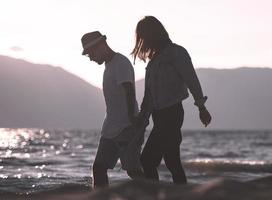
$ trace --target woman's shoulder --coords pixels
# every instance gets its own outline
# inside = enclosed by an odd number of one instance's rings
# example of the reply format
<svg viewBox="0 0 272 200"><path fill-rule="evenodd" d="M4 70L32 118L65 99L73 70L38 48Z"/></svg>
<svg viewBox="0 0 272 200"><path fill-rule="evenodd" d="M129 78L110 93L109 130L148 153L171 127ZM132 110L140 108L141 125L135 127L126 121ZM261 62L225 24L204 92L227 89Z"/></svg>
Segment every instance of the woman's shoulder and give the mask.
<svg viewBox="0 0 272 200"><path fill-rule="evenodd" d="M187 50L182 46L175 43L171 43L173 44L171 46L173 47L171 47L172 51L182 53L187 53Z"/></svg>
<svg viewBox="0 0 272 200"><path fill-rule="evenodd" d="M176 57L180 57L187 56L189 55L186 49L182 46L175 43L173 43L166 48L164 53L165 55L166 56L171 58Z"/></svg>

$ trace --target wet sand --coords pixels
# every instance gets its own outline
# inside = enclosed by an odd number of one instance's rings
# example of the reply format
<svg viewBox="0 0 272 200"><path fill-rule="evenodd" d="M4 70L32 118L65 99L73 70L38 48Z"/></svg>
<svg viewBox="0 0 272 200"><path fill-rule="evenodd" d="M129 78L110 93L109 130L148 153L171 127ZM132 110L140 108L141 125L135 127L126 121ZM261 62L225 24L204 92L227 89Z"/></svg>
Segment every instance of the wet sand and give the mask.
<svg viewBox="0 0 272 200"><path fill-rule="evenodd" d="M60 189L59 190L43 192L38 194L24 195L4 194L0 196L0 200L69 200L109 200L107 199L116 200L159 200L165 199L170 200L182 199L191 200L266 200L272 200L272 176L261 178L246 182L242 182L225 179L215 179L202 184L190 184L177 186L172 184L162 182L156 183L144 180L128 181L112 185L108 188L93 190L87 187L72 187Z"/></svg>

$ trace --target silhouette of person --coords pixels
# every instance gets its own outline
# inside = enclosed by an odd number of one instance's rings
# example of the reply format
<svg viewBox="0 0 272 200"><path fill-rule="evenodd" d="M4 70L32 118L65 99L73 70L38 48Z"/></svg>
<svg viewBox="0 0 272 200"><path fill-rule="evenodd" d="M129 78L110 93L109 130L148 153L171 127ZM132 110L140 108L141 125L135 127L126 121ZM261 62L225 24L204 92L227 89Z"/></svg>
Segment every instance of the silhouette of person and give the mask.
<svg viewBox="0 0 272 200"><path fill-rule="evenodd" d="M119 157L123 168L131 178L143 177L144 176L142 171L139 158L139 163L136 158L134 159L126 160L126 147L135 134L134 129L132 125L138 112L138 107L135 95L135 85L134 70L132 65L128 59L123 55L112 50L108 45L106 41L106 36L97 31L84 34L81 39L83 50L82 54L88 56L90 60L95 62L100 65L105 63L105 68L103 76L103 90L106 106L106 116L104 120L99 143L93 167L93 182L94 188L108 186L109 182L107 172L108 169L113 169L119 159ZM132 157L138 154L140 155L141 143L137 143L139 148L134 149L134 153Z"/></svg>
<svg viewBox="0 0 272 200"><path fill-rule="evenodd" d="M167 167L172 175L173 182L176 184L185 184L187 181L186 176L181 163L180 156L180 145L182 140L181 129L184 117L184 113L182 101L189 96L188 88L192 94L199 111L200 121L206 126L210 123L212 117L204 105L207 99L203 94L201 86L195 71L190 57L186 49L172 42L166 30L160 21L156 18L152 16L146 16L137 23L136 30L136 44L131 54L134 56L134 64L137 57L145 62L148 58L149 62L146 68L145 83L145 92L137 122L140 123L145 119L149 119L152 114L154 125L145 145L141 155L141 161L144 172L146 178L155 180L159 180L157 168L163 158Z"/></svg>

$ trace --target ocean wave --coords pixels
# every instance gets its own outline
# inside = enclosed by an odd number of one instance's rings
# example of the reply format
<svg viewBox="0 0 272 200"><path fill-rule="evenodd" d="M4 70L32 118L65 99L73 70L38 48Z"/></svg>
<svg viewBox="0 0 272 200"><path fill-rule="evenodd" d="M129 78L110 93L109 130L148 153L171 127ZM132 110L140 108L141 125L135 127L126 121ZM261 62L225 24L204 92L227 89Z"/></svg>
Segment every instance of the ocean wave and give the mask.
<svg viewBox="0 0 272 200"><path fill-rule="evenodd" d="M184 162L184 166L189 169L192 170L197 170L204 171L202 170L209 171L213 171L232 172L238 172L259 173L272 173L272 164L262 161L257 161L237 160L224 160L204 159L195 159L193 160L189 160Z"/></svg>
<svg viewBox="0 0 272 200"><path fill-rule="evenodd" d="M56 160L58 159L50 160L46 160L48 161L42 160L41 161L35 160L28 160L20 158L14 157L11 157L7 158L2 158L1 161L1 165L4 166L11 166L15 167L24 166L30 166L47 165L55 165L60 164L63 162Z"/></svg>
<svg viewBox="0 0 272 200"><path fill-rule="evenodd" d="M204 152L199 153L197 155L198 157L213 158L240 158L245 156L241 154L242 153L228 152L223 152L220 154L215 154L214 152L210 153Z"/></svg>
<svg viewBox="0 0 272 200"><path fill-rule="evenodd" d="M255 142L251 144L258 147L263 147L261 146L266 147L271 147L272 145L272 143L270 142Z"/></svg>
<svg viewBox="0 0 272 200"><path fill-rule="evenodd" d="M20 178L20 179L12 177L10 177L4 180L0 181L0 195L7 194L31 194L43 192L55 193L58 192L68 191L72 189L75 190L83 190L87 188L90 188L91 184L91 177L53 177L47 178L49 177L43 177L38 179L36 178Z"/></svg>

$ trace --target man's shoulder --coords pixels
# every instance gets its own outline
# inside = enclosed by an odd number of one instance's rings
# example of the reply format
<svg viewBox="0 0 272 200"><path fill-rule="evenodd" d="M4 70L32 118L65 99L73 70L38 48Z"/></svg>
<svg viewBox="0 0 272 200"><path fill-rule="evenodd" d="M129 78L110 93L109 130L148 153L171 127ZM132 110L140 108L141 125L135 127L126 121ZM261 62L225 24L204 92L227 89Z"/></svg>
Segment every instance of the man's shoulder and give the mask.
<svg viewBox="0 0 272 200"><path fill-rule="evenodd" d="M115 64L117 69L120 70L128 70L133 71L134 69L129 59L124 55L120 53L117 53L117 56L116 54L117 58Z"/></svg>
<svg viewBox="0 0 272 200"><path fill-rule="evenodd" d="M126 63L131 64L130 60L128 59L129 58L124 55L120 53L117 53L116 57L117 55L117 61Z"/></svg>

